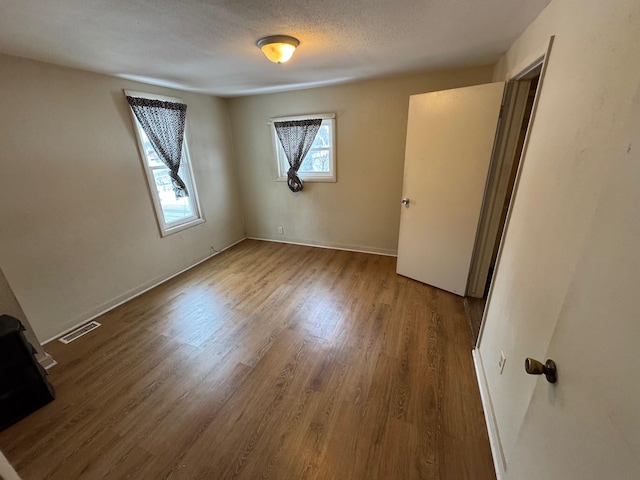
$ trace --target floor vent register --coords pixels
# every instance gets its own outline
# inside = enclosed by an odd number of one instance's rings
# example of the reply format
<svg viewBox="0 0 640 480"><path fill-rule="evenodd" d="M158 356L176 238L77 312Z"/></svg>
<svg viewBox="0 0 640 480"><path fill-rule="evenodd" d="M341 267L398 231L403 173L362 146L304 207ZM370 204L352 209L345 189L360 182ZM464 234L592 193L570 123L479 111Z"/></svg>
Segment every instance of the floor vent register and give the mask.
<svg viewBox="0 0 640 480"><path fill-rule="evenodd" d="M66 345L67 344L90 332L95 329L102 325L98 322L92 321L65 335L58 340Z"/></svg>

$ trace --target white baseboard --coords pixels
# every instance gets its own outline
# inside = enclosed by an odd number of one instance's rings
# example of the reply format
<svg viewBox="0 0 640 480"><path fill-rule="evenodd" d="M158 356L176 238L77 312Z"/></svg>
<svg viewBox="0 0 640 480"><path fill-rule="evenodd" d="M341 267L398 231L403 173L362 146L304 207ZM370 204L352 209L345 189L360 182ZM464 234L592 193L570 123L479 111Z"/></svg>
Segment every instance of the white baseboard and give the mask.
<svg viewBox="0 0 640 480"><path fill-rule="evenodd" d="M36 357L41 366L47 370L51 368L56 365L57 365L57 363L46 351L44 355L36 355Z"/></svg>
<svg viewBox="0 0 640 480"><path fill-rule="evenodd" d="M0 450L0 479L9 480L21 480L19 476L4 454Z"/></svg>
<svg viewBox="0 0 640 480"><path fill-rule="evenodd" d="M316 243L308 241L303 242L301 241L292 241L269 238L257 237L247 237L247 239L297 245L321 248L356 252L395 257L397 256L397 251L388 249L378 249L374 247L366 247L329 243Z"/></svg>
<svg viewBox="0 0 640 480"><path fill-rule="evenodd" d="M62 336L87 323L116 308L179 275L191 269L230 248L248 238L244 237L239 240L225 247L221 250L209 255L189 266L177 272L157 280L152 281L151 285L146 284L123 295L102 306L97 312L92 312L83 317L79 320L74 322L73 325L56 335L42 342L42 346Z"/></svg>
<svg viewBox="0 0 640 480"><path fill-rule="evenodd" d="M478 348L474 348L472 352L477 379L488 433L497 480L506 480L506 465L492 402L487 382L481 355Z"/></svg>

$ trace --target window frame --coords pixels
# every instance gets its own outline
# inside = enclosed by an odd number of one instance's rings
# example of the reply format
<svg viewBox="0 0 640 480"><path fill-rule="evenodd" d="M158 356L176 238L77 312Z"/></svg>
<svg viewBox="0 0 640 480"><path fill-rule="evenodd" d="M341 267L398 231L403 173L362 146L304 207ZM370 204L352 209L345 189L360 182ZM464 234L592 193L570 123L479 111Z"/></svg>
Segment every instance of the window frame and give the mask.
<svg viewBox="0 0 640 480"><path fill-rule="evenodd" d="M186 184L194 214L174 222L166 222L154 174L154 170L166 169L166 166L150 166L147 157L141 132L143 132L142 128L131 107L128 105L138 146L139 155L143 167L161 238L205 222L200 203L187 141L187 124L185 127L180 168L186 170L186 174L183 180ZM151 99L177 103L184 103L181 98L129 90L123 90L126 96Z"/></svg>
<svg viewBox="0 0 640 480"><path fill-rule="evenodd" d="M273 149L275 155L277 171L277 176L276 181L283 182L287 182L287 172L289 168L289 164L277 134L274 123L284 121L292 121L314 119L321 119L323 123L328 122L331 136L331 146L329 149L329 172L298 172L298 176L305 182L337 182L336 155L336 117L335 113L322 113L320 114L309 114L293 116L271 118L269 123L271 130Z"/></svg>

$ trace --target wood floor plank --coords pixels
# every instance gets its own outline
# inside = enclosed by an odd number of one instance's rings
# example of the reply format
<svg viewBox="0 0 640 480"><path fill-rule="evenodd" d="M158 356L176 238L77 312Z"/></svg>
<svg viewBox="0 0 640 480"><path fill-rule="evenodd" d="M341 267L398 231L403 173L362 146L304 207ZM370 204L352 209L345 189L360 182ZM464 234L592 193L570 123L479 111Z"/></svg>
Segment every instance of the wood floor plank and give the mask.
<svg viewBox="0 0 640 480"><path fill-rule="evenodd" d="M359 253L248 240L98 318L102 326L67 346L54 341L46 347L59 364L50 371L50 379L57 389L57 400L0 433L0 446L25 480L58 479L302 479L319 480L410 479L495 480L479 394L472 363L468 310L461 298L395 274L395 258Z"/></svg>

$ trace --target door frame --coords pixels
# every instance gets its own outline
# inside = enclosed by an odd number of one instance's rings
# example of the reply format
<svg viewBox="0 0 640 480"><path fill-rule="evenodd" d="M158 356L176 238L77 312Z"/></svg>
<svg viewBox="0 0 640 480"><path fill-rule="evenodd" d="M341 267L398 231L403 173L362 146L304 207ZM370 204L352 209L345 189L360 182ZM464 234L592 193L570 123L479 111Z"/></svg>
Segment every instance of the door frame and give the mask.
<svg viewBox="0 0 640 480"><path fill-rule="evenodd" d="M485 373L483 360L480 351L480 347L486 322L486 316L491 304L495 282L493 280L490 286L477 340L475 347L472 351L473 359L488 433L496 475L498 480L504 479L506 475L506 461L498 428L494 409ZM517 192L528 148L531 130L534 123L540 96L544 82L554 38L552 35L547 45L542 45L535 51L536 53L520 64L506 75L508 81L515 81L524 79L541 66L540 76L523 146L513 188L511 202L512 206L517 198ZM494 278L498 274L505 241L513 211L510 206L507 213L497 255L494 273Z"/></svg>
<svg viewBox="0 0 640 480"><path fill-rule="evenodd" d="M486 288L488 274L498 241L502 226L501 222L505 200L508 194L509 181L514 164L518 164L519 158L515 159L530 86L530 80L509 80L506 85L500 121L497 132L484 194L482 208L478 225L471 266L467 283L466 296L477 298L483 298Z"/></svg>
<svg viewBox="0 0 640 480"><path fill-rule="evenodd" d="M535 96L518 166L513 187L510 206L507 212L497 254L494 272L494 278L499 269L504 243L507 233L513 210L512 206L517 198L517 193L528 148L531 130L534 123L537 110L546 72L548 67L548 62L555 36L551 36L549 41L545 48L531 60L524 61L524 66L519 66L512 70L508 75L507 82L524 80L531 76L539 67L541 70ZM475 348L479 349L486 321L486 313L490 307L493 291L493 286L495 282L492 281L490 285L486 303Z"/></svg>

